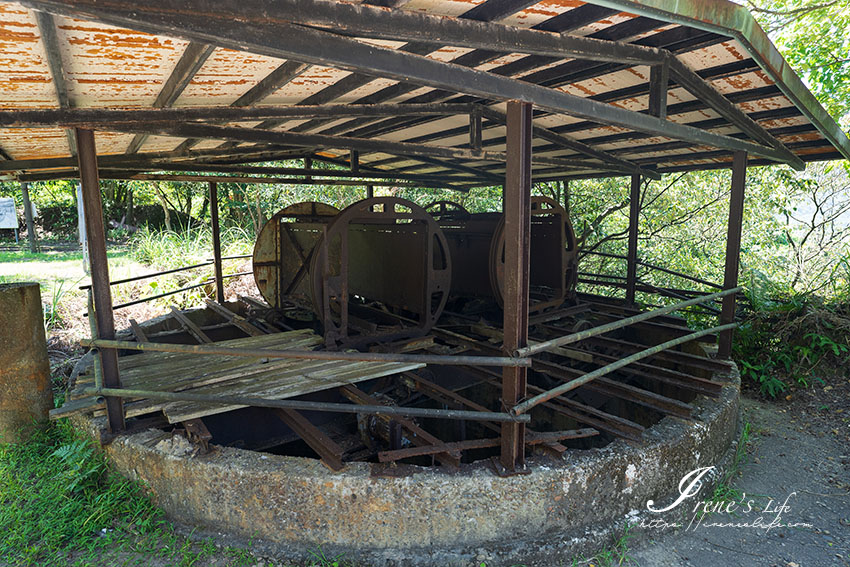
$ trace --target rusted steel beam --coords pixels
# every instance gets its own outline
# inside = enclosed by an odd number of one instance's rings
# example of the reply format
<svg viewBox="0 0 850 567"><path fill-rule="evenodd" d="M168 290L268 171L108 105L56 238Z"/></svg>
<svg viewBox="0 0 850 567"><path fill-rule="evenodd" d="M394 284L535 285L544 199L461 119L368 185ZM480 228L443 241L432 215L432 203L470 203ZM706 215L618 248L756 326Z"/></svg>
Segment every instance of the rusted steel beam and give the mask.
<svg viewBox="0 0 850 567"><path fill-rule="evenodd" d="M245 121L272 118L302 119L316 117L339 118L354 116L445 116L469 114L476 105L462 103L452 104L441 103L427 104L397 104L389 103L372 105L357 104L345 105L315 105L293 106L274 105L252 106L209 106L172 108L168 105L139 109L81 108L63 107L59 109L0 110L0 127L11 128L28 128L66 126L100 128L115 123L168 122L198 120L221 121Z"/></svg>
<svg viewBox="0 0 850 567"><path fill-rule="evenodd" d="M733 159L729 216L728 224L725 266L723 287L728 290L733 288L739 291L742 288L736 288L738 277L741 241L747 163L748 155L744 152L736 152ZM720 322L726 324L733 322L735 318L735 311L736 301L734 292L725 296L723 300ZM733 332L731 328L719 336L718 357L726 359L731 358Z"/></svg>
<svg viewBox="0 0 850 567"><path fill-rule="evenodd" d="M729 365L727 362L717 360L694 354L681 351L665 351L656 355L651 358L661 360L690 368L697 368L712 372L723 372L728 371ZM605 337L594 337L586 340L592 344L597 344L604 347L613 348L629 352L636 352L643 349L646 345L641 344L620 339L616 339Z"/></svg>
<svg viewBox="0 0 850 567"><path fill-rule="evenodd" d="M805 169L805 164L782 143L737 106L731 102L696 73L675 57L668 56L667 60L669 65L670 71L678 82L687 90L706 103L723 117L740 129L757 142L772 147L784 155L787 162L798 170Z"/></svg>
<svg viewBox="0 0 850 567"><path fill-rule="evenodd" d="M397 422L400 426L411 434L411 442L418 446L425 446L444 445L441 440L426 431L413 422L403 418L395 418L393 421ZM379 400L367 394L353 385L347 385L339 388L339 392L344 396L356 404L378 406L382 405ZM436 459L442 464L454 468L460 466L460 457L459 453L451 450L444 450L436 452ZM458 410L430 410L433 411L460 411Z"/></svg>
<svg viewBox="0 0 850 567"><path fill-rule="evenodd" d="M635 287L637 283L637 256L639 219L641 202L641 178L638 174L631 177L630 196L630 207L628 233L627 269L626 284L626 303L632 305L635 303Z"/></svg>
<svg viewBox="0 0 850 567"><path fill-rule="evenodd" d="M505 253L503 306L504 312L503 326L504 332L503 349L510 353L525 347L528 341L530 244L531 240L531 202L532 105L526 102L510 101L507 106L507 156L505 182L503 190ZM523 468L525 461L525 427L520 424L502 424L500 463L509 474ZM502 374L502 402L505 407L511 407L526 397L527 369L507 366Z"/></svg>
<svg viewBox="0 0 850 567"><path fill-rule="evenodd" d="M213 44L222 47L335 67L349 71L369 73L388 78L454 91L463 85L463 92L496 100L531 100L538 106L554 112L564 113L605 124L633 129L651 135L658 135L731 150L745 151L774 160L799 165L782 151L732 137L682 125L531 83L438 61L422 56L368 44L317 29L279 22L257 21L255 8L249 5L231 5L231 12L221 12L215 26L210 26L210 13L199 14L189 10L176 12L168 0L149 1L141 8L137 4L117 2L106 6L93 0L27 0L26 5L66 15L90 17L106 23Z"/></svg>
<svg viewBox="0 0 850 567"><path fill-rule="evenodd" d="M47 56L47 61L60 109L68 109L72 107L65 76L65 71L55 25L52 15L45 12L36 11L35 15L38 28L41 35L41 40ZM76 138L72 129L65 129L71 156L75 158L77 154Z"/></svg>
<svg viewBox="0 0 850 567"><path fill-rule="evenodd" d="M215 49L213 46L195 42L190 42L185 49L171 73L165 82L153 104L154 108L167 108L173 105ZM134 154L140 149L149 136L145 134L136 134L129 144L125 152L127 154Z"/></svg>
<svg viewBox="0 0 850 567"><path fill-rule="evenodd" d="M190 442L194 444L200 445L202 453L208 453L210 450L209 443L213 437L201 418L196 418L182 422L183 427Z"/></svg>
<svg viewBox="0 0 850 567"><path fill-rule="evenodd" d="M648 114L662 118L667 118L667 100L669 84L669 71L670 67L669 60L674 57L666 58L660 65L654 65L650 67L649 102Z"/></svg>
<svg viewBox="0 0 850 567"><path fill-rule="evenodd" d="M219 303L225 301L223 282L222 260L220 234L219 219L219 212L217 182L210 181L208 186L209 192L209 202L211 218L211 228L213 240L213 257L216 291L216 299Z"/></svg>
<svg viewBox="0 0 850 567"><path fill-rule="evenodd" d="M567 398L562 397L542 404L543 407L598 430L632 441L639 442L645 428L639 424ZM497 375L488 369L471 367L468 369L481 377L483 381L496 388L500 387ZM533 393L542 393L546 391L536 386L528 385L528 392Z"/></svg>
<svg viewBox="0 0 850 567"><path fill-rule="evenodd" d="M615 156L607 152L595 148L585 143L540 126L532 126L533 135L558 145L578 152L583 155L603 161L596 167L613 171L643 175L655 179L661 179L660 175L653 171L642 168L636 164ZM499 111L482 105L477 105L484 116L497 122L505 123L507 117Z"/></svg>
<svg viewBox="0 0 850 567"><path fill-rule="evenodd" d="M496 447L500 445L500 438L487 438L445 443L438 445L412 447L403 449L379 452L378 456L379 462L390 462L418 456L425 456L447 451L461 451ZM537 433L528 435L527 445L549 444L564 440L591 437L600 434L597 430L590 428L583 429Z"/></svg>
<svg viewBox="0 0 850 567"><path fill-rule="evenodd" d="M156 277L163 275L208 266L213 262L206 261L202 263L176 268L127 278L111 281L109 285L115 285ZM84 290L91 288L91 284L86 284L79 287L79 289Z"/></svg>
<svg viewBox="0 0 850 567"><path fill-rule="evenodd" d="M358 414L369 414L478 421L508 421L522 423L530 421L529 416L515 416L505 413L489 412L485 414L471 411L399 407L394 406L335 403L285 399L273 399L239 396L220 396L175 392L102 387L82 388L80 394L89 395L115 397L145 398L168 401L189 401L205 404L216 405L276 408Z"/></svg>
<svg viewBox="0 0 850 567"><path fill-rule="evenodd" d="M413 363L445 365L463 365L531 367L531 359L506 357L439 355L399 354L389 353L286 350L276 350L218 347L214 345L190 345L159 343L148 343L142 344L126 341L96 339L94 340L81 340L82 346L111 349L180 353L204 355L217 355L258 358L317 360L334 360Z"/></svg>
<svg viewBox="0 0 850 567"><path fill-rule="evenodd" d="M344 451L339 445L297 411L292 409L279 409L274 410L275 415L289 427L321 457L321 461L332 470L337 471L341 470L344 466L342 459Z"/></svg>
<svg viewBox="0 0 850 567"><path fill-rule="evenodd" d="M75 129L75 137L77 146L84 212L91 270L93 301L98 334L97 340L114 340L115 333L109 277L101 194L99 185L94 131ZM117 351L113 348L99 346L98 351L101 362L104 386L111 388L120 388L121 384L118 365ZM108 431L112 433L121 432L125 427L123 400L115 395L108 395L106 401Z"/></svg>
<svg viewBox="0 0 850 567"><path fill-rule="evenodd" d="M425 187L460 190L465 191L471 187L488 183L484 178L476 182L473 178L454 181L450 178L444 177L430 181L415 181L401 182L392 180L392 174L387 173L388 180L352 180L340 179L310 180L303 178L289 178L231 175L201 175L179 174L140 173L132 171L118 171L110 169L104 169L99 171L101 179L111 179L153 181L202 182L207 184L211 178L223 183L258 183L290 185L318 185L347 187L352 186L356 187L365 185L419 188ZM23 182L74 178L77 174L77 170L63 170L57 171L17 175L16 177Z"/></svg>
<svg viewBox="0 0 850 567"><path fill-rule="evenodd" d="M734 328L737 324L733 323L696 332L665 342L629 356L586 374L578 378L518 404L510 409L511 413L518 415L528 411L538 404L548 401L595 379L606 375L618 369L656 353L716 332Z"/></svg>
<svg viewBox="0 0 850 567"><path fill-rule="evenodd" d="M245 160L272 161L279 159L288 159L295 156L299 157L303 154L303 150L294 150L287 146L266 145L247 149L222 149L214 148L189 151L177 151L147 152L143 154L129 155L124 154L116 155L97 155L98 165L102 167L119 167L134 168L155 166L163 160L213 159L217 158L221 159L235 156ZM0 171L16 171L61 168L78 168L78 158L38 158L34 159L10 160L0 161Z"/></svg>
<svg viewBox="0 0 850 567"><path fill-rule="evenodd" d="M570 344L591 337L599 335L662 315L667 314L686 307L703 303L738 292L743 288L737 287L699 297L622 319L616 320L610 323L540 343L513 351L513 355L523 357L546 351L550 348Z"/></svg>

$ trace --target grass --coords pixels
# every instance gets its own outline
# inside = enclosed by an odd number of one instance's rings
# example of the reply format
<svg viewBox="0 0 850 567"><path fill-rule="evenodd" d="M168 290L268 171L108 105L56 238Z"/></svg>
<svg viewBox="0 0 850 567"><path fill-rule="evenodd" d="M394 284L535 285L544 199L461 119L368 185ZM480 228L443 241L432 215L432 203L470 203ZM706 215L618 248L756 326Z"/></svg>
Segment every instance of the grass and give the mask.
<svg viewBox="0 0 850 567"><path fill-rule="evenodd" d="M20 444L0 446L0 539L0 566L71 565L76 567L110 565L176 566L220 566L267 565L249 548L217 545L212 538L201 539L180 535L150 499L142 486L120 476L112 470L99 448L80 436L65 419L44 428L34 429L31 440ZM311 567L353 567L351 563L339 557L327 557L320 549L312 554Z"/></svg>

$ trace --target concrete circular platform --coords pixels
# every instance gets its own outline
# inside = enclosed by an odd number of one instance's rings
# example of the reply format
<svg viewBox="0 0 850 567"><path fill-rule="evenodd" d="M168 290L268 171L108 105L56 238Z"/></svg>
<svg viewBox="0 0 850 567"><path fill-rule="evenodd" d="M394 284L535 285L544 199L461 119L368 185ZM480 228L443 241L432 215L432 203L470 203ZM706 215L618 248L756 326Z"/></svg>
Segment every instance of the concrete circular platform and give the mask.
<svg viewBox="0 0 850 567"><path fill-rule="evenodd" d="M622 528L628 514L646 510L646 500L662 501L676 492L681 477L698 466L721 466L737 435L740 378L732 366L720 398L697 397L692 422L668 416L645 431L641 446L618 440L600 449L567 451L561 460L536 455L528 460L530 474L498 478L487 463L464 464L458 472L404 465L393 468L365 462L349 463L341 472L332 472L315 459L265 454L220 446L203 456L185 439L155 429L120 437L105 448L120 473L148 484L157 504L175 521L219 532L258 539L297 560L320 547L327 555L340 553L369 565L496 565L508 564L550 565L592 552ZM78 419L78 424L99 437L102 419Z"/></svg>

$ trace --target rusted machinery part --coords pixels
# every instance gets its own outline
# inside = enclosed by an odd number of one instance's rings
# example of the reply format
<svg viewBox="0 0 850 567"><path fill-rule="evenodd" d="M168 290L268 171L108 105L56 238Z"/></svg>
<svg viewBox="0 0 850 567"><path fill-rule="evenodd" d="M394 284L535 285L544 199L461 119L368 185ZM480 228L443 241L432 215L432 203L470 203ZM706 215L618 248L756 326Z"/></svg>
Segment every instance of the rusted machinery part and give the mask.
<svg viewBox="0 0 850 567"><path fill-rule="evenodd" d="M472 214L461 205L452 201L444 200L439 200L431 203L423 208L439 223L457 221L463 221L468 220Z"/></svg>
<svg viewBox="0 0 850 567"><path fill-rule="evenodd" d="M530 311L538 311L561 304L566 300L574 297L577 278L577 250L575 233L566 210L551 198L534 195L531 199L531 235L530 284L531 288ZM504 215L495 229L490 248L490 280L493 294L500 307L503 303L505 238L504 233Z"/></svg>
<svg viewBox="0 0 850 567"><path fill-rule="evenodd" d="M309 201L292 204L277 212L262 228L257 238L253 253L253 269L255 282L263 298L273 307L279 309L284 307L284 297L289 296L301 296L309 301L310 291L308 272L311 256L324 226L339 213L339 209L323 203Z"/></svg>
<svg viewBox="0 0 850 567"><path fill-rule="evenodd" d="M436 222L424 209L409 201L393 197L377 197L354 203L334 218L316 245L310 268L312 296L315 310L324 324L326 342L331 345L347 341L352 318L349 314L349 298L354 297L382 303L386 308L403 312L407 318L416 320L418 324L402 331L382 332L376 328L368 331L371 337L410 336L427 333L440 316L447 300L451 283L451 261L445 236Z"/></svg>

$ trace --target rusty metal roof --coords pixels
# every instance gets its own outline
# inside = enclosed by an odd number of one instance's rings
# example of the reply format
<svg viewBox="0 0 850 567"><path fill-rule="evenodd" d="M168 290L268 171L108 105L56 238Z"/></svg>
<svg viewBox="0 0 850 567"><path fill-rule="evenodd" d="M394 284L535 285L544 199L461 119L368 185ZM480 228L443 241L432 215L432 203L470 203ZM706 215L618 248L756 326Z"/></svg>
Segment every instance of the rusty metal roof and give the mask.
<svg viewBox="0 0 850 567"><path fill-rule="evenodd" d="M448 88L372 68L368 59L357 69L331 52L325 65L315 54L277 58L251 44L235 51L236 40L217 43L216 29L237 22L212 1L203 3L210 29L194 29L188 13L185 26L156 18L166 1L151 2L150 15L133 13L125 0L96 1L29 0L0 3L0 110L65 109L119 109L370 104L472 103L504 112L505 98L481 95L482 88L467 82ZM536 3L518 0L379 0L360 6L373 21L396 14L440 16L443 22L479 22L537 31L548 37L553 33L652 48L672 56L776 140L776 155L786 148L803 161L850 158L849 140L781 56L745 8L723 0L691 0L672 3L661 0L548 0ZM203 163L239 163L225 151L278 150L348 161L351 148L359 151L359 164L368 171L390 170L419 175L443 175L472 182L473 169L494 178L504 171L504 163L467 154L443 158L411 157L400 150L381 151L349 142L350 138L469 149L470 114L460 112L421 117L359 116L230 121L225 124L242 129L346 137L339 145L282 142L276 147L271 137L255 143L241 136L182 136L172 128L151 129L100 125L96 133L98 156L114 155L117 168L125 155L157 157L159 165L200 162L202 151L220 148L223 156L203 158ZM413 63L425 59L515 80L516 85L537 85L646 116L650 101L651 65L544 55L525 49L511 53L446 43L407 41L377 25L373 34L347 25L323 25L310 11L321 2L293 0L292 22L312 32L376 48L377 52L413 53ZM660 172L727 167L733 150L716 144L617 125L610 120L596 121L542 104L533 124L545 130L534 138L534 156L551 162L535 164L535 177L582 177L625 172L558 139L574 140L610 158ZM68 170L74 142L63 127L72 123L58 120L55 125L15 125L0 128L0 169L24 179ZM765 145L711 101L671 77L666 101L667 123L691 126L704 132ZM483 114L482 151L505 152L505 126L497 115ZM244 22L246 30L287 16L275 13L274 4L246 0L246 8L265 7L255 22ZM784 161L751 152L751 164ZM537 90L523 98L538 103ZM330 2L347 10L356 4ZM298 50L283 44L280 54ZM53 13L38 17L35 8ZM199 121L224 126L222 120Z"/></svg>

